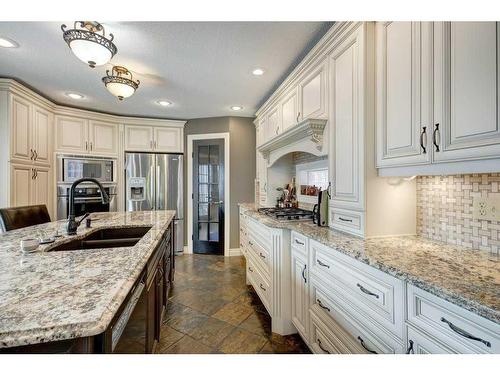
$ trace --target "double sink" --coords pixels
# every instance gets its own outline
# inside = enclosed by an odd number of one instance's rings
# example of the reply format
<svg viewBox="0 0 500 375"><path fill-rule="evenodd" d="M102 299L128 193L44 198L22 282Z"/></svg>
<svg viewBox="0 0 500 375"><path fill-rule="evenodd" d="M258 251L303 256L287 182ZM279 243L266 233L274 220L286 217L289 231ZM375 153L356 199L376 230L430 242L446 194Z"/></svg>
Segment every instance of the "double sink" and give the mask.
<svg viewBox="0 0 500 375"><path fill-rule="evenodd" d="M118 228L103 228L89 234L82 238L72 240L55 246L47 250L47 252L80 250L102 248L130 247L135 245L151 228L151 226L142 226L140 227Z"/></svg>

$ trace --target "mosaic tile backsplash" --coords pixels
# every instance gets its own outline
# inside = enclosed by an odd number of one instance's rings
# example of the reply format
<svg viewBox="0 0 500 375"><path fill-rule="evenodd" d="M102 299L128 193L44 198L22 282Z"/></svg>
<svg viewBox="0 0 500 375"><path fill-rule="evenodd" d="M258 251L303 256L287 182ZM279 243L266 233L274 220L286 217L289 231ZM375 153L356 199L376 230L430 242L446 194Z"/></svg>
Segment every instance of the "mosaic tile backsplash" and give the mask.
<svg viewBox="0 0 500 375"><path fill-rule="evenodd" d="M417 234L423 237L476 249L488 251L499 255L500 243L500 222L484 220L473 220L473 197L486 197L490 194L499 194L500 173L485 174L456 175L444 176L417 176Z"/></svg>

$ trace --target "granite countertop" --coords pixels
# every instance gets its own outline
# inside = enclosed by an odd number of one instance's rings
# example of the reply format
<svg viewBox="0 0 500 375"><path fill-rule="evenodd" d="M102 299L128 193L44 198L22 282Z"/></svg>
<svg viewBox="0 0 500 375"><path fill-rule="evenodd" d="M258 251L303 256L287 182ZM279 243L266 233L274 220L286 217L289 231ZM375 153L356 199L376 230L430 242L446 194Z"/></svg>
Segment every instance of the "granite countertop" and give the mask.
<svg viewBox="0 0 500 375"><path fill-rule="evenodd" d="M106 329L146 264L153 251L175 215L175 211L147 211L143 212L95 213L90 216L95 220L89 230L82 223L76 236L68 236L64 235L52 244L40 246L37 252L24 255L20 249L20 239L37 236L50 237L58 229L60 234L65 234L66 221L53 222L7 232L0 235L0 348L24 345L97 335ZM103 249L92 249L73 251L47 252L53 246L82 236L103 227L132 227L151 225L153 226L135 246Z"/></svg>
<svg viewBox="0 0 500 375"><path fill-rule="evenodd" d="M484 251L469 249L430 240L415 236L399 236L370 239L366 240L325 227L319 227L311 223L287 222L279 221L256 211L254 204L240 204L241 209L249 216L270 227L293 230L351 257L405 281L494 322L500 323L500 256Z"/></svg>

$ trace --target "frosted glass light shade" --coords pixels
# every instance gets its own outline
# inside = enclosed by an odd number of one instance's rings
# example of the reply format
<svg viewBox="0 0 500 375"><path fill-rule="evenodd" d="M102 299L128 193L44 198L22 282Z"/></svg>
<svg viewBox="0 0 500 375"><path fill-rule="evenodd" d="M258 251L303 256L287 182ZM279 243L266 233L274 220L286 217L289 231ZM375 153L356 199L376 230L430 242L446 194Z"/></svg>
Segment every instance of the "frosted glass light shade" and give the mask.
<svg viewBox="0 0 500 375"><path fill-rule="evenodd" d="M70 47L72 51L78 59L91 66L91 67L104 65L110 61L112 57L112 54L110 50L104 46L95 42L90 41L86 40L75 40L70 42Z"/></svg>
<svg viewBox="0 0 500 375"><path fill-rule="evenodd" d="M126 84L117 82L111 82L107 83L106 87L111 94L117 97L121 100L125 98L127 98L133 95L135 91L136 90L132 87Z"/></svg>

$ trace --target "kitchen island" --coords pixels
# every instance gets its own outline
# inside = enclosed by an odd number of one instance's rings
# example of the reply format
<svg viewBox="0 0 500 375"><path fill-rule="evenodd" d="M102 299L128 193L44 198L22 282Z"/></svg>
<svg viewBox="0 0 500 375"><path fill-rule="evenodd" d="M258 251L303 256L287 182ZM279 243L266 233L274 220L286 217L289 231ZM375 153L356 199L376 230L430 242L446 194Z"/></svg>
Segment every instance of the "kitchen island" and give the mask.
<svg viewBox="0 0 500 375"><path fill-rule="evenodd" d="M126 331L126 320L134 315L134 307L144 302L145 306L142 312L144 326L139 322L139 327L144 329L144 352L151 352L159 338L159 324L166 307L169 287L173 279L174 262L172 222L176 211L146 211L142 212L101 213L92 214L91 229L81 225L76 236L66 236L65 231L66 221L53 222L11 231L0 235L0 350L10 352L81 352L85 353L114 352L120 347L119 336ZM104 228L132 228L151 227L134 246L62 251L50 251L56 247L89 236ZM53 243L40 246L36 253L24 254L20 248L21 239L29 237L49 237L57 232L62 235Z"/></svg>

